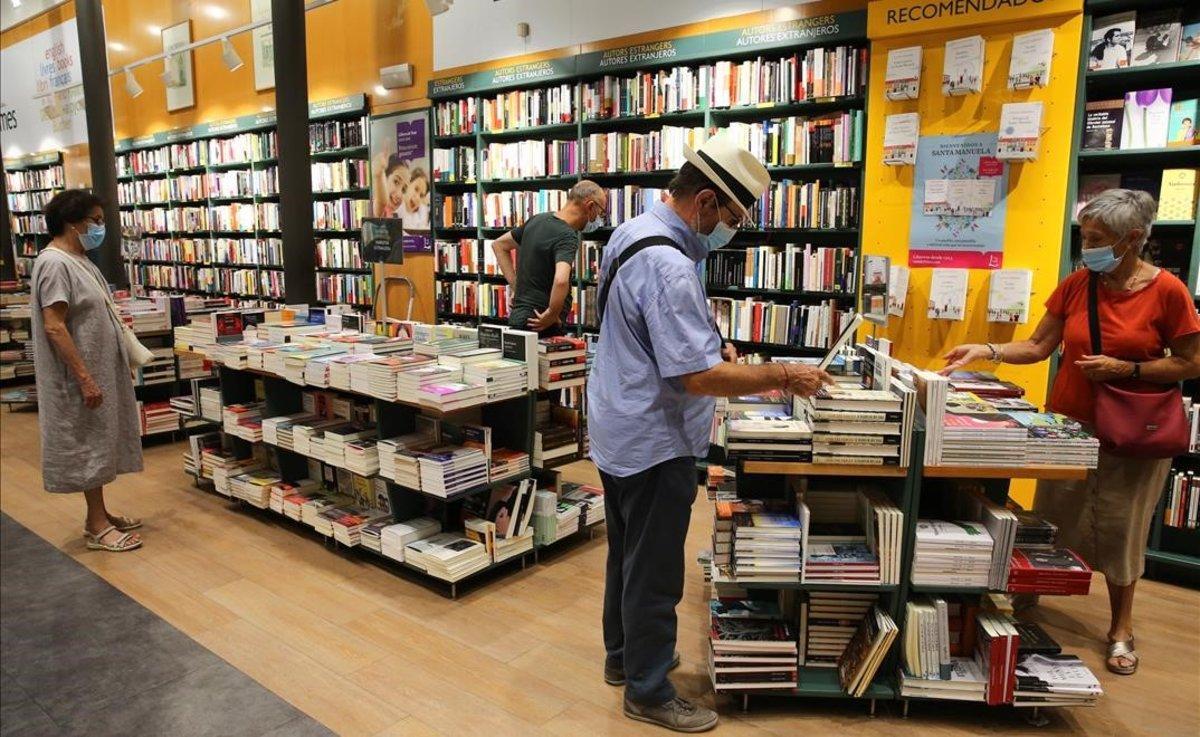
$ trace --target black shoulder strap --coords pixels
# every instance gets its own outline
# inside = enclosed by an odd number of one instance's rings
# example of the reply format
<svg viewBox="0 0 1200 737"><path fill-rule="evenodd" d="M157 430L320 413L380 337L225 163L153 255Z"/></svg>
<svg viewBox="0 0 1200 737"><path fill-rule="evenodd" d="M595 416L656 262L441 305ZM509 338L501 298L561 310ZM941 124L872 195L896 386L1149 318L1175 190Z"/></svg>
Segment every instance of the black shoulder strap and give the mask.
<svg viewBox="0 0 1200 737"><path fill-rule="evenodd" d="M647 248L657 246L669 246L686 255L682 248L673 240L666 236L649 236L633 243L622 251L620 255L615 258L599 290L597 304L598 324L602 324L608 296L608 292L616 277L621 266L638 253Z"/></svg>
<svg viewBox="0 0 1200 737"><path fill-rule="evenodd" d="M1099 275L1093 272L1089 276L1087 303L1089 328L1092 352L1093 355L1102 355L1101 340L1101 331L1098 310L1098 297Z"/></svg>

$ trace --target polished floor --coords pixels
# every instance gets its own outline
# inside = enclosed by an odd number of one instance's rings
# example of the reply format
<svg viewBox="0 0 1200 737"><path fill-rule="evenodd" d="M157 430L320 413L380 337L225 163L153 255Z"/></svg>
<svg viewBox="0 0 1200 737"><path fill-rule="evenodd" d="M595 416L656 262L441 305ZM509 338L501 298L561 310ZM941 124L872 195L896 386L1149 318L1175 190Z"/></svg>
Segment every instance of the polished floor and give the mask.
<svg viewBox="0 0 1200 737"><path fill-rule="evenodd" d="M193 487L181 470L181 444L156 444L146 451L146 472L120 479L109 492L115 511L147 517L144 549L120 555L86 551L79 535L82 499L41 492L35 414L0 413L0 510L237 669L335 733L345 735L658 735L667 733L620 716L620 691L602 683L600 626L604 541L582 541L546 555L540 564L499 577L452 600L357 556L342 555L269 515L244 513L226 500ZM1030 727L1019 710L914 702L909 719L901 718L897 704L880 705L878 717L869 718L865 704L846 700L761 699L743 714L722 698L719 735L791 736L796 735L1101 735L1191 736L1200 726L1200 592L1148 580L1139 586L1137 635L1144 666L1136 677L1122 678L1102 672L1102 643L1108 606L1098 578L1090 596L1049 600L1036 615L1062 644L1099 670L1107 694L1098 708L1050 710L1048 726ZM679 609L679 644L684 664L673 676L682 694L714 703L702 663L706 640L706 591L698 568L689 567L684 600ZM706 545L711 533L711 508L698 500L688 541L689 561ZM39 597L34 581L23 592L4 587L3 597ZM589 464L578 464L567 472L579 480L595 476ZM153 723L139 735L174 734ZM127 627L135 634L144 626L135 619ZM112 657L137 657L123 649ZM64 702L81 698L66 691Z"/></svg>

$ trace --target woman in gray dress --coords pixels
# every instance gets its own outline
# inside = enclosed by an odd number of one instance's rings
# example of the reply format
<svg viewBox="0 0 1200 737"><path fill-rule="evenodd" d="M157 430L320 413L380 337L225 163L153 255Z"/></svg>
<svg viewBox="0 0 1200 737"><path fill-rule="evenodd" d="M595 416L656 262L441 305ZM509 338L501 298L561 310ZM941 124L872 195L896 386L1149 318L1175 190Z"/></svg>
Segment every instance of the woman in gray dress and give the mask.
<svg viewBox="0 0 1200 737"><path fill-rule="evenodd" d="M141 521L108 513L102 489L119 474L142 471L142 457L136 400L122 334L108 304L109 296L103 274L87 259L86 252L100 247L106 234L101 200L85 190L65 190L54 197L44 208L46 223L53 240L36 259L32 275L32 318L44 488L51 493L83 493L88 507L84 533L88 548L120 552L135 549L142 544L140 536L130 531L141 526Z"/></svg>

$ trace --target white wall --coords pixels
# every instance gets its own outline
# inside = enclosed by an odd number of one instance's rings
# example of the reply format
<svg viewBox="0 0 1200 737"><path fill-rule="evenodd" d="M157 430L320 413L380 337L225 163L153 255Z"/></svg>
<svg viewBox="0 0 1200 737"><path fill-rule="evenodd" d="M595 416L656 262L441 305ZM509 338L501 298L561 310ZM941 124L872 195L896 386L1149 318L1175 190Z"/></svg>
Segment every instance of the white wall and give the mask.
<svg viewBox="0 0 1200 737"><path fill-rule="evenodd" d="M798 0L455 0L449 11L434 17L434 71L529 53L570 46L722 17L804 4ZM517 22L530 24L530 35L524 39L516 37Z"/></svg>

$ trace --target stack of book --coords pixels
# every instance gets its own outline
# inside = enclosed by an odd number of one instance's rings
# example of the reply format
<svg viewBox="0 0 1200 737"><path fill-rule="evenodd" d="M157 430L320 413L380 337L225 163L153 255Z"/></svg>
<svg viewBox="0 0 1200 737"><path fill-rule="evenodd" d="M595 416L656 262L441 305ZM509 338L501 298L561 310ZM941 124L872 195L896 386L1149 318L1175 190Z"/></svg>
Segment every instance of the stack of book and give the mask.
<svg viewBox="0 0 1200 737"><path fill-rule="evenodd" d="M269 505L272 487L278 485L282 480L278 473L268 469L239 474L230 478L229 482L230 494L232 498L244 501L259 509L267 509Z"/></svg>
<svg viewBox="0 0 1200 737"><path fill-rule="evenodd" d="M1043 466L1064 465L1094 468L1098 465L1099 440L1084 429L1080 422L1057 413L1044 413L1020 411L1010 411L1006 413L1027 430L1025 466Z"/></svg>
<svg viewBox="0 0 1200 737"><path fill-rule="evenodd" d="M373 363L383 359L379 356L368 354L344 353L330 357L323 357L319 360L328 360L327 378L328 382L325 386L352 392L354 384L354 372L356 367L364 363Z"/></svg>
<svg viewBox="0 0 1200 737"><path fill-rule="evenodd" d="M812 428L813 462L817 464L881 465L900 465L902 399L889 391L839 387L823 387L807 402L803 404Z"/></svg>
<svg viewBox="0 0 1200 737"><path fill-rule="evenodd" d="M946 680L951 678L952 666L948 601L941 596L917 596L906 603L905 628L903 642L903 658L904 672L913 677L925 680Z"/></svg>
<svg viewBox="0 0 1200 737"><path fill-rule="evenodd" d="M403 356L386 356L375 360L350 365L351 386L352 390L388 401L394 401L397 397L398 384L397 375L413 364Z"/></svg>
<svg viewBox="0 0 1200 737"><path fill-rule="evenodd" d="M868 487L856 489L817 489L814 481L806 480L798 493L797 508L804 533L804 581L858 584L899 583L900 556L903 515L899 508L879 489Z"/></svg>
<svg viewBox="0 0 1200 737"><path fill-rule="evenodd" d="M732 555L733 573L738 580L776 581L800 581L803 566L802 547L802 530L800 519L777 506L754 504L744 511L735 511L733 515Z"/></svg>
<svg viewBox="0 0 1200 737"><path fill-rule="evenodd" d="M544 468L551 463L561 463L574 460L580 449L577 428L568 423L559 408L552 408L548 400L538 400L535 418L534 446L532 457L533 465L538 468Z"/></svg>
<svg viewBox="0 0 1200 737"><path fill-rule="evenodd" d="M943 417L941 465L962 466L1001 466L1018 467L1025 464L1027 431L1021 424L1006 414L995 412L978 412L965 409L957 411L953 396L948 399L948 410Z"/></svg>
<svg viewBox="0 0 1200 737"><path fill-rule="evenodd" d="M292 482L280 482L271 486L269 491L268 508L279 514L285 514L284 500L293 495L307 495L316 493L320 488L320 483L312 479L307 478Z"/></svg>
<svg viewBox="0 0 1200 737"><path fill-rule="evenodd" d="M379 457L379 474L409 489L420 489L420 476L419 461L420 453L435 448L438 443L436 433L426 428L413 433L380 440L376 443Z"/></svg>
<svg viewBox="0 0 1200 737"><path fill-rule="evenodd" d="M714 689L719 692L734 692L743 690L792 689L797 686L797 645L795 631L776 602L742 599L710 601L710 637L709 670Z"/></svg>
<svg viewBox="0 0 1200 737"><path fill-rule="evenodd" d="M313 434L310 439L310 449L308 455L338 468L346 468L346 449L349 442L373 439L377 436L377 429L372 426L363 426L348 421L333 426L324 428L323 432Z"/></svg>
<svg viewBox="0 0 1200 737"><path fill-rule="evenodd" d="M141 435L146 436L166 432L170 432L180 429L179 416L172 407L170 401L164 402L138 402Z"/></svg>
<svg viewBox="0 0 1200 737"><path fill-rule="evenodd" d="M743 459L806 462L813 460L813 434L809 426L803 419L791 418L731 418L727 420L726 448L731 457Z"/></svg>
<svg viewBox="0 0 1200 737"><path fill-rule="evenodd" d="M384 556L400 562L405 562L405 550L408 545L417 541L431 537L441 531L441 523L434 519L427 517L420 517L385 526L381 530L379 535L381 544L380 551Z"/></svg>
<svg viewBox="0 0 1200 737"><path fill-rule="evenodd" d="M839 679L844 691L851 696L860 697L866 692L898 634L898 628L893 620L879 607L875 607L863 619L853 637L837 663Z"/></svg>
<svg viewBox="0 0 1200 737"><path fill-rule="evenodd" d="M834 668L862 622L875 605L878 598L876 594L843 592L811 592L806 601L801 602L799 643L801 654L800 664L809 667Z"/></svg>
<svg viewBox="0 0 1200 737"><path fill-rule="evenodd" d="M462 370L433 364L427 364L413 367L398 374L396 378L397 399L401 401L414 402L418 401L420 392L424 387L446 383L459 382L462 377Z"/></svg>
<svg viewBox="0 0 1200 737"><path fill-rule="evenodd" d="M535 495L533 514L536 545L543 546L552 544L579 531L581 523L581 509L576 505L560 501L553 491L539 490Z"/></svg>
<svg viewBox="0 0 1200 737"><path fill-rule="evenodd" d="M538 340L538 349L539 389L551 390L584 385L587 376L586 359L586 344L582 339L564 336Z"/></svg>
<svg viewBox="0 0 1200 737"><path fill-rule="evenodd" d="M483 404L486 400L486 395L484 387L480 385L457 382L445 382L435 384L425 385L416 394L416 401L420 404L443 412L447 412Z"/></svg>
<svg viewBox="0 0 1200 737"><path fill-rule="evenodd" d="M287 415L266 418L262 419L262 439L264 443L292 449L292 428L295 424L316 420L315 416L305 412L300 412Z"/></svg>
<svg viewBox="0 0 1200 737"><path fill-rule="evenodd" d="M586 485L569 482L563 482L561 500L577 505L581 509L580 522L582 528L590 527L605 521L604 493L602 488L590 485Z"/></svg>
<svg viewBox="0 0 1200 737"><path fill-rule="evenodd" d="M709 464L706 473L706 488L708 500L716 502L723 501L732 501L737 499L737 480L736 471L733 467Z"/></svg>
<svg viewBox="0 0 1200 737"><path fill-rule="evenodd" d="M310 490L304 490L298 489L282 497L280 506L282 514L289 519L297 521L301 520L304 506L315 499L322 497L324 496L319 488L315 488Z"/></svg>
<svg viewBox="0 0 1200 737"><path fill-rule="evenodd" d="M954 504L953 515L964 518L980 520L993 541L991 564L988 585L989 589L996 591L1003 591L1009 579L1009 568L1017 533L1018 521L1016 514L1011 510L988 499L980 488L969 488L952 497Z"/></svg>
<svg viewBox="0 0 1200 737"><path fill-rule="evenodd" d="M736 500L720 501L715 504L712 558L713 565L732 572L732 548L734 516L736 512L745 511L748 506Z"/></svg>
<svg viewBox="0 0 1200 737"><path fill-rule="evenodd" d="M344 448L344 468L362 476L372 476L378 473L380 468L378 442L372 438L362 438L346 442Z"/></svg>
<svg viewBox="0 0 1200 737"><path fill-rule="evenodd" d="M528 390L528 371L525 363L513 360L499 359L469 364L463 367L463 382L484 386L487 402L496 402L525 395Z"/></svg>
<svg viewBox="0 0 1200 737"><path fill-rule="evenodd" d="M335 541L348 547L358 546L362 539L362 530L368 525L380 519L386 519L390 517L378 511L354 507L346 509L343 514L332 520L333 536Z"/></svg>
<svg viewBox="0 0 1200 737"><path fill-rule="evenodd" d="M506 448L496 448L492 450L489 466L489 481L495 482L526 475L530 470L530 458L528 453Z"/></svg>
<svg viewBox="0 0 1200 737"><path fill-rule="evenodd" d="M980 612L976 619L977 635L975 658L986 680L985 700L988 705L1012 703L1014 694L1015 675L1020 639L1014 619L1006 614L987 612Z"/></svg>
<svg viewBox="0 0 1200 737"><path fill-rule="evenodd" d="M478 542L471 540L459 533L442 532L410 543L405 547L404 561L434 577L450 582L455 582L489 567L492 562L484 545Z"/></svg>
<svg viewBox="0 0 1200 737"><path fill-rule="evenodd" d="M468 490L488 483L488 458L480 448L457 446L442 446L423 453L419 455L420 490L433 495L447 498Z"/></svg>
<svg viewBox="0 0 1200 737"><path fill-rule="evenodd" d="M1058 530L1057 526L1029 510L1013 510L1017 518L1017 527L1013 546L1025 549L1048 550L1054 547Z"/></svg>
<svg viewBox="0 0 1200 737"><path fill-rule="evenodd" d="M382 514L363 525L359 532L359 545L363 548L382 555L382 533L383 529L394 524L394 520L390 515Z"/></svg>
<svg viewBox="0 0 1200 737"><path fill-rule="evenodd" d="M1016 593L1063 595L1086 595L1089 591L1093 571L1080 556L1070 549L1037 550L1017 548L1012 552L1011 567L1007 580L1007 591Z"/></svg>
<svg viewBox="0 0 1200 737"><path fill-rule="evenodd" d="M229 434L253 442L262 441L261 414L265 407L265 402L253 402L243 404L231 404L224 407L222 413L223 430Z"/></svg>
<svg viewBox="0 0 1200 737"><path fill-rule="evenodd" d="M218 422L222 421L222 403L220 387L201 387L199 391L200 403L199 409L201 417L207 420Z"/></svg>
<svg viewBox="0 0 1200 737"><path fill-rule="evenodd" d="M421 325L414 331L413 342L413 349L416 354L437 357L444 354L457 352L478 347L478 339L473 329L446 325L433 326Z"/></svg>
<svg viewBox="0 0 1200 737"><path fill-rule="evenodd" d="M988 588L991 570L993 541L983 524L976 522L965 521L917 520L916 541L912 570L912 583L921 585Z"/></svg>
<svg viewBox="0 0 1200 737"><path fill-rule="evenodd" d="M1018 659L1015 670L1016 684L1012 702L1014 706L1094 706L1103 694L1100 683L1092 672L1077 656L1066 654L1021 654Z"/></svg>
<svg viewBox="0 0 1200 737"><path fill-rule="evenodd" d="M901 696L905 698L923 698L980 702L985 701L986 680L975 658L952 656L949 665L949 676L945 678L938 677L932 678L913 675L903 668L900 673Z"/></svg>

